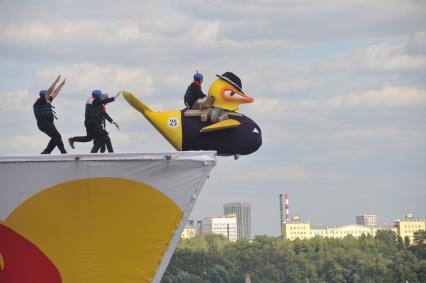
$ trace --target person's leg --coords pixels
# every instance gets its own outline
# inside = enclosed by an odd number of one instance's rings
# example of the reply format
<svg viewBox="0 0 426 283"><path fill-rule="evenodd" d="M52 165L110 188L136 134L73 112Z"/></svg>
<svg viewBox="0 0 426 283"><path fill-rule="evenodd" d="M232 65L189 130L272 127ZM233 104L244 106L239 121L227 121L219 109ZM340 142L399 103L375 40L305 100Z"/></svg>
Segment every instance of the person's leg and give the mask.
<svg viewBox="0 0 426 283"><path fill-rule="evenodd" d="M50 127L51 127L51 130L52 136L56 145L62 154L66 154L67 152L65 149L64 144L62 140L61 134L59 132L53 122Z"/></svg>
<svg viewBox="0 0 426 283"><path fill-rule="evenodd" d="M66 154L67 152L64 146L64 144L61 137L60 133L57 130L55 126L55 129L57 133L57 135L55 135L55 142L57 146L61 153L62 154Z"/></svg>
<svg viewBox="0 0 426 283"><path fill-rule="evenodd" d="M97 153L100 149L102 145L103 144L105 143L103 137L101 136L95 136L94 139L94 144L91 150L91 153Z"/></svg>
<svg viewBox="0 0 426 283"><path fill-rule="evenodd" d="M98 148L98 146L95 147L95 143L100 141L95 139L93 141L93 145L91 152L91 153L99 153L97 152L104 153L106 148L105 145L106 144L101 144ZM95 150L94 152L95 149L94 148L96 148L96 152ZM92 151L93 149L93 151L93 152Z"/></svg>
<svg viewBox="0 0 426 283"><path fill-rule="evenodd" d="M110 138L111 137L107 136L106 146L108 150L109 153L113 153L114 152L113 149L112 143Z"/></svg>
<svg viewBox="0 0 426 283"><path fill-rule="evenodd" d="M104 126L105 138L105 144L103 144L101 148L101 152L103 153L105 152L105 148L107 149L109 153L112 153L113 151L111 140L109 136L109 134L106 130Z"/></svg>
<svg viewBox="0 0 426 283"><path fill-rule="evenodd" d="M53 150L55 148L56 144L53 138L52 137L49 141L48 145L46 147L41 153L42 154L50 154Z"/></svg>
<svg viewBox="0 0 426 283"><path fill-rule="evenodd" d="M97 124L93 126L94 141L94 145L91 151L91 153L97 153L100 148L106 141L106 135L104 130L103 129L101 124L97 125Z"/></svg>
<svg viewBox="0 0 426 283"><path fill-rule="evenodd" d="M51 139L50 139L48 144L45 149L40 153L43 154L48 154L52 151L54 146L53 144L53 140ZM40 131L41 131L50 137L47 133L46 131L47 131L46 123L42 121L37 121L37 125ZM50 150L49 152L47 151Z"/></svg>
<svg viewBox="0 0 426 283"><path fill-rule="evenodd" d="M106 148L106 146L107 142L103 143L105 144L101 144L100 148L100 152L103 153L105 152Z"/></svg>
<svg viewBox="0 0 426 283"><path fill-rule="evenodd" d="M93 136L91 135L87 135L85 136L78 136L70 138L70 141L71 139L73 143L78 142L89 142L93 140Z"/></svg>
<svg viewBox="0 0 426 283"><path fill-rule="evenodd" d="M74 148L74 143L77 142L89 142L93 140L94 138L94 133L93 129L94 127L93 125L89 123L85 123L86 132L86 136L80 136L72 137L68 139L69 142L71 147Z"/></svg>
<svg viewBox="0 0 426 283"><path fill-rule="evenodd" d="M59 149L62 154L67 153L64 147L64 145L62 141L60 133L57 130L53 122L42 122L44 123L40 123L39 128L51 138L46 148L42 153L45 154L50 154L57 145Z"/></svg>

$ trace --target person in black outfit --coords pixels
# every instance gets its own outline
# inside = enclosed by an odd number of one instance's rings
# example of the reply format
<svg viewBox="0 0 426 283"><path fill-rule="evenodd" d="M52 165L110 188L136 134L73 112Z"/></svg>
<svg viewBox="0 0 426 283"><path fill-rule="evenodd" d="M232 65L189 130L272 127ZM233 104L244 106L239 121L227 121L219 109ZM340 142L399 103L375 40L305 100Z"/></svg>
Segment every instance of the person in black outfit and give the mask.
<svg viewBox="0 0 426 283"><path fill-rule="evenodd" d="M106 138L107 136L106 143L102 145L101 144L100 151L102 153L104 153L106 149L107 149L109 153L113 153L113 149L111 140L109 136L109 134L106 130L106 121L107 121L112 124L114 124L117 128L119 131L119 127L118 123L114 121L106 111L106 105L103 105L102 110L103 121L102 122L104 131L106 132ZM104 94L102 97L102 99L107 99L108 97L108 95Z"/></svg>
<svg viewBox="0 0 426 283"><path fill-rule="evenodd" d="M188 87L184 97L184 101L185 105L189 108L192 108L193 104L198 100L200 99L204 99L208 96L202 92L201 85L203 81L203 75L197 71L196 70L196 75L195 73L193 77L193 81Z"/></svg>
<svg viewBox="0 0 426 283"><path fill-rule="evenodd" d="M92 93L92 97L87 100L86 105L85 114L85 118L86 136L72 137L68 139L71 147L74 148L74 142L88 142L94 139L94 145L92 148L91 153L95 153L99 150L102 145L106 143L108 137L106 132L103 128L102 123L103 119L102 108L103 105L114 101L121 93L120 91L116 96L106 99L102 99L102 91L98 90L94 90Z"/></svg>
<svg viewBox="0 0 426 283"><path fill-rule="evenodd" d="M41 90L39 93L39 97L36 101L33 106L33 110L37 121L37 125L39 129L51 138L47 146L40 154L50 154L56 146L57 146L61 153L62 154L67 154L60 134L56 128L54 124L54 119L58 119L55 115L54 107L51 103L58 94L65 83L65 78L57 88L56 85L60 79L60 74L52 84L48 90Z"/></svg>

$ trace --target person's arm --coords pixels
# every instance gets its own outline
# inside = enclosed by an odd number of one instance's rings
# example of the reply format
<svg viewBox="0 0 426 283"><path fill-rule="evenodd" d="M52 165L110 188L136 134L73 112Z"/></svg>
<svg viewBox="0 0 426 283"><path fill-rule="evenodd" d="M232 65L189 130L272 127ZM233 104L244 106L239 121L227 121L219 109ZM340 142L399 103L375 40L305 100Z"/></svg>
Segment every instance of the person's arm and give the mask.
<svg viewBox="0 0 426 283"><path fill-rule="evenodd" d="M115 97L111 97L106 99L100 100L101 105L102 104L107 104L111 102L115 101Z"/></svg>
<svg viewBox="0 0 426 283"><path fill-rule="evenodd" d="M105 104L115 101L115 99L116 99L121 95L122 91L119 91L115 96L107 99L102 100L102 103Z"/></svg>
<svg viewBox="0 0 426 283"><path fill-rule="evenodd" d="M113 123L113 120L107 112L102 112L103 117L108 121L108 122Z"/></svg>
<svg viewBox="0 0 426 283"><path fill-rule="evenodd" d="M112 124L114 124L119 131L119 126L117 122L113 121Z"/></svg>
<svg viewBox="0 0 426 283"><path fill-rule="evenodd" d="M207 95L202 92L201 88L200 88L194 84L193 87L193 89L192 90L195 95L196 95L197 99L203 98L207 96Z"/></svg>
<svg viewBox="0 0 426 283"><path fill-rule="evenodd" d="M46 100L47 101L48 101L48 97L50 96L54 89L56 85L59 81L61 76L59 74L58 77L56 79L52 84L47 91L46 96L45 94Z"/></svg>
<svg viewBox="0 0 426 283"><path fill-rule="evenodd" d="M109 121L111 124L115 125L115 126L119 131L119 126L117 122L113 121L113 120L109 115L107 112L102 112L103 115L105 119Z"/></svg>
<svg viewBox="0 0 426 283"><path fill-rule="evenodd" d="M121 91L118 93L113 97L112 97L105 99L101 99L97 98L92 102L94 105L107 104L111 102L115 101L115 100L121 93ZM107 93L104 94L107 95Z"/></svg>
<svg viewBox="0 0 426 283"><path fill-rule="evenodd" d="M93 105L97 105L106 104L111 102L115 100L115 98L113 97L105 99L98 98L95 98L92 102Z"/></svg>
<svg viewBox="0 0 426 283"><path fill-rule="evenodd" d="M60 85L55 89L53 91L51 95L49 96L53 99L52 100L57 96L64 85L65 83L65 78Z"/></svg>

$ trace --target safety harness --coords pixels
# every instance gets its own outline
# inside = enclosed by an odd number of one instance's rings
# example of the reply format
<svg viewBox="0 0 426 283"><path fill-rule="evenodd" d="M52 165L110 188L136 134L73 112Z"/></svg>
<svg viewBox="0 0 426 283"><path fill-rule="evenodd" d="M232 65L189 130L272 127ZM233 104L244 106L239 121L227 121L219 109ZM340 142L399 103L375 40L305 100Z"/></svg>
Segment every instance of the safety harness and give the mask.
<svg viewBox="0 0 426 283"><path fill-rule="evenodd" d="M37 120L49 120L58 119L56 115L56 112L52 109L56 108L48 102L44 103L38 103L38 100L42 98L38 98L34 104L33 107L34 114Z"/></svg>

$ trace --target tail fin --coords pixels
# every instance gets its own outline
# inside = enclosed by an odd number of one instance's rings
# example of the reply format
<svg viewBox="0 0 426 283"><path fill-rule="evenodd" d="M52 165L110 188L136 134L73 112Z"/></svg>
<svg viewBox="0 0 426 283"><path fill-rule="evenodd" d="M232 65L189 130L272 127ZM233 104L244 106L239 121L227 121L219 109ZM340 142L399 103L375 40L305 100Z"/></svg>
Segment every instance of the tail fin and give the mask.
<svg viewBox="0 0 426 283"><path fill-rule="evenodd" d="M139 99L136 96L129 92L125 91L122 92L122 93L127 102L134 108L143 114L144 114L147 112L152 112L152 110L147 106Z"/></svg>

